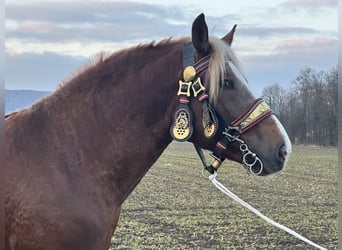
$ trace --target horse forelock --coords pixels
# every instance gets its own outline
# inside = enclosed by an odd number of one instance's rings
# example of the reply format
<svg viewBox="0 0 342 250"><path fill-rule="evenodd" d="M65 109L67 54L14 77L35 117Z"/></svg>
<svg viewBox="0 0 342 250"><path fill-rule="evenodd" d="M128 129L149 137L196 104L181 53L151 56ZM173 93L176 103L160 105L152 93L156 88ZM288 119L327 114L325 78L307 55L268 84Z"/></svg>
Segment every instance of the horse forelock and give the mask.
<svg viewBox="0 0 342 250"><path fill-rule="evenodd" d="M227 61L231 61L233 64L244 78L244 74L242 68L238 59L232 49L225 42L220 39L214 37L210 37L210 42L212 49L212 54L210 59L209 68L209 74L207 74L206 84L209 89L210 96L210 100L215 103L218 97L220 89L220 83L224 81L225 74L227 65Z"/></svg>

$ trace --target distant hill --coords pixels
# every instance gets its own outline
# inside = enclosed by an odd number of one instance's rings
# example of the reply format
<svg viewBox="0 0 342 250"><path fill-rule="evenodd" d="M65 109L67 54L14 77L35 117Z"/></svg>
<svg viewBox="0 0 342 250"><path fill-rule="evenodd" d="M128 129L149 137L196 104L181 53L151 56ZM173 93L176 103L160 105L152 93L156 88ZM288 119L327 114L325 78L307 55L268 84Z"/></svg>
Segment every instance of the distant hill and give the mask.
<svg viewBox="0 0 342 250"><path fill-rule="evenodd" d="M51 92L40 91L28 90L5 90L5 113L11 112L22 108L29 107L33 103L42 97L47 95Z"/></svg>

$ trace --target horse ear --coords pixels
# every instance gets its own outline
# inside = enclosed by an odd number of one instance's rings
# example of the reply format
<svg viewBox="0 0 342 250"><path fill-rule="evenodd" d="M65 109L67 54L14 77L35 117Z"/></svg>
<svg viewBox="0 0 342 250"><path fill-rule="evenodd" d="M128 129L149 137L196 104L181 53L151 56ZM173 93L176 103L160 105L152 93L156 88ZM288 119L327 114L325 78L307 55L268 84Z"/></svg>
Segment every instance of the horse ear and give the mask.
<svg viewBox="0 0 342 250"><path fill-rule="evenodd" d="M235 24L231 31L225 36L221 39L224 41L225 41L230 47L233 41L234 35L237 25Z"/></svg>
<svg viewBox="0 0 342 250"><path fill-rule="evenodd" d="M210 46L208 34L208 28L206 23L204 14L202 12L194 21L192 27L192 42L195 48L200 55L204 56L208 54L210 49Z"/></svg>

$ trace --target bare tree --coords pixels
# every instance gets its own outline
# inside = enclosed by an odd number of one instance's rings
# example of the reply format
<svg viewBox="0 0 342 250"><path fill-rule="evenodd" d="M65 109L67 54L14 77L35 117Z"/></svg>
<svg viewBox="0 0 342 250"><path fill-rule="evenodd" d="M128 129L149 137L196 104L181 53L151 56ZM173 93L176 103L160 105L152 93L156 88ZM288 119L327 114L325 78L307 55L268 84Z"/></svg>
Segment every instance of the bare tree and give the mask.
<svg viewBox="0 0 342 250"><path fill-rule="evenodd" d="M338 138L337 114L338 102L338 74L337 67L334 67L327 71L325 75L327 86L327 94L326 98L327 106L327 111L328 117L327 119L328 123L327 127L328 131L329 143L330 145L337 146L338 142L337 138Z"/></svg>
<svg viewBox="0 0 342 250"><path fill-rule="evenodd" d="M284 125L292 141L296 143L308 144L327 145L337 146L337 120L336 116L337 112L337 84L338 80L337 69L333 68L327 71L321 71L317 72L310 68L303 68L293 82L293 87L286 91L281 87L277 83L263 89L262 96L266 100Z"/></svg>
<svg viewBox="0 0 342 250"><path fill-rule="evenodd" d="M270 106L275 113L279 116L284 106L285 96L285 91L280 85L276 83L266 88L262 91L262 96L264 99Z"/></svg>

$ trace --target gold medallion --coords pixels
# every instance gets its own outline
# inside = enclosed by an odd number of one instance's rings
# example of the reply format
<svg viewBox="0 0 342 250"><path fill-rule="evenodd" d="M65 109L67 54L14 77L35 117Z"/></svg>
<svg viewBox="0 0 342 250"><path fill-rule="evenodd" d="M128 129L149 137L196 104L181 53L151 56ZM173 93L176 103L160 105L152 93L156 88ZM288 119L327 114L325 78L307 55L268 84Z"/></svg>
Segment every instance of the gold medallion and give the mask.
<svg viewBox="0 0 342 250"><path fill-rule="evenodd" d="M204 135L208 138L212 137L216 132L216 127L214 123L213 123L211 124L210 124L204 128Z"/></svg>
<svg viewBox="0 0 342 250"><path fill-rule="evenodd" d="M193 131L192 120L192 116L191 111L187 105L181 104L180 104L176 110L173 115L173 123L170 129L170 133L173 139L177 141L185 141L189 139L192 135Z"/></svg>
<svg viewBox="0 0 342 250"><path fill-rule="evenodd" d="M188 66L184 69L183 74L183 76L184 80L188 82L189 81L193 80L196 75L196 71L194 67L192 66Z"/></svg>
<svg viewBox="0 0 342 250"><path fill-rule="evenodd" d="M190 132L189 120L189 116L186 111L182 111L180 112L179 112L176 118L175 125L173 129L174 136L179 140L183 140L189 136Z"/></svg>

